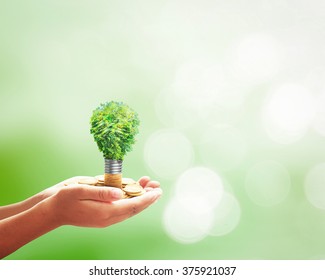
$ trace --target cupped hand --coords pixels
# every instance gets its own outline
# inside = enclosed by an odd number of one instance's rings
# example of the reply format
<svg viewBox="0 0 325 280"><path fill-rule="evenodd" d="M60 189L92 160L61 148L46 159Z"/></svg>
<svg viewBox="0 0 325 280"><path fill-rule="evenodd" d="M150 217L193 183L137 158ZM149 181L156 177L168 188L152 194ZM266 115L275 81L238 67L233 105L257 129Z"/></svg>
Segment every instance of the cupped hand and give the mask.
<svg viewBox="0 0 325 280"><path fill-rule="evenodd" d="M65 180L40 192L39 195L41 196L41 200L45 199L55 194L60 190L63 188L71 187L71 186L79 183L77 182L84 178L89 177L87 176L76 176ZM147 176L142 176L138 181L143 188L147 191L151 190L160 186L160 183L157 181L151 181L149 177Z"/></svg>
<svg viewBox="0 0 325 280"><path fill-rule="evenodd" d="M73 184L68 186L64 186L65 181L55 186L55 193L48 197L46 201L50 213L54 223L58 226L65 225L71 225L87 227L106 227L116 223L120 222L141 212L159 199L162 193L159 182L155 181L150 181L149 177L145 176L139 179L139 183L147 191L143 195L129 199L122 199L122 192L119 188L92 186L77 184Z"/></svg>

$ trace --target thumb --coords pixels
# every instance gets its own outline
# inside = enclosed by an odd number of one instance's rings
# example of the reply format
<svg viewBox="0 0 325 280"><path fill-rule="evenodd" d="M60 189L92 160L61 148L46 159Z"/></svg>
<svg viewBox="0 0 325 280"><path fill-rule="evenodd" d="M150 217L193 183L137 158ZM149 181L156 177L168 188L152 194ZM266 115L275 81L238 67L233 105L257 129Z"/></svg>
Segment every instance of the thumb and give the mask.
<svg viewBox="0 0 325 280"><path fill-rule="evenodd" d="M82 191L79 198L83 200L93 200L107 202L118 200L122 198L123 193L121 189L112 187L100 187L102 186L91 187L87 185L82 185Z"/></svg>

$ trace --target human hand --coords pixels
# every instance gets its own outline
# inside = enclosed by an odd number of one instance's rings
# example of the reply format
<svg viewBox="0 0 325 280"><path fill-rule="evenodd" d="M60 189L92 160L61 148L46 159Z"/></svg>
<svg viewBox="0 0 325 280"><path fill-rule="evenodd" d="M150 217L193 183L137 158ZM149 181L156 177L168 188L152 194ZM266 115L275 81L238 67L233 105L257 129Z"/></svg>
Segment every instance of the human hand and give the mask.
<svg viewBox="0 0 325 280"><path fill-rule="evenodd" d="M122 221L139 213L158 200L162 193L158 182L152 181L147 177L142 177L139 181L140 185L147 191L140 196L128 199L122 199L122 191L117 188L75 184L67 186L63 185L65 181L45 190L43 194L32 197L23 202L8 206L0 207L0 258L4 257L31 241L48 232L62 225L71 225L89 227L105 227Z"/></svg>
<svg viewBox="0 0 325 280"><path fill-rule="evenodd" d="M78 182L82 179L88 177L86 176L76 176L65 180L55 185L45 189L39 193L38 194L38 198L39 196L41 201L57 193L60 189L65 188L69 185L69 187L74 184L78 184ZM149 177L147 176L142 176L138 181L143 188L147 191L151 190L160 186L160 183L156 181L151 181Z"/></svg>
<svg viewBox="0 0 325 280"><path fill-rule="evenodd" d="M74 185L79 183L77 182L88 176L76 176L63 181L36 194L28 198L23 201L13 204L5 206L0 207L0 220L17 214L29 209L35 205L52 196L58 193L62 189L69 188L73 185L67 185L73 183ZM139 182L142 187L147 191L149 191L159 187L159 182L155 181L150 181L150 178L146 176L140 178L138 182Z"/></svg>
<svg viewBox="0 0 325 280"><path fill-rule="evenodd" d="M139 213L158 200L162 193L162 191L159 186L159 182L154 181L150 181L150 178L145 176L139 180L140 185L146 190L146 194L130 199L122 199L122 192L119 188L93 186L75 184L64 187L65 181L55 186L51 191L57 191L49 197L43 202L47 204L47 211L53 222L56 226L67 225L71 225L87 227L105 227L122 221Z"/></svg>

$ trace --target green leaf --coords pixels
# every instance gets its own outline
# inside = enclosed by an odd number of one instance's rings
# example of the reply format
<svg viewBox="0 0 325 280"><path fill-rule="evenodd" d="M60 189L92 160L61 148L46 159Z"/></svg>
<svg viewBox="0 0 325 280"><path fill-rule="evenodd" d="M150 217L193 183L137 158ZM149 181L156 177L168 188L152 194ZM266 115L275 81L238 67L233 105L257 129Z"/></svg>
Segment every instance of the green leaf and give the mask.
<svg viewBox="0 0 325 280"><path fill-rule="evenodd" d="M97 144L99 149L103 154L104 158L110 159L123 160L126 153L132 150L132 145L136 142L135 137L138 132L138 127L140 123L137 113L128 106L122 102L111 101L111 102L102 103L99 107L94 110L90 120L91 127L90 131L93 135L94 139Z"/></svg>

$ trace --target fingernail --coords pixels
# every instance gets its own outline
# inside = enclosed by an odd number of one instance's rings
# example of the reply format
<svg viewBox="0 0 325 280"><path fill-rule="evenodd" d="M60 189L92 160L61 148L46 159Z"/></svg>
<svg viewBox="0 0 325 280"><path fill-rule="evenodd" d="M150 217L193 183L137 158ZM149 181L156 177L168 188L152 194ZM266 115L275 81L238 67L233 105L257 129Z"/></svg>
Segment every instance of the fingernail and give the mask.
<svg viewBox="0 0 325 280"><path fill-rule="evenodd" d="M116 199L121 198L122 194L121 190L117 189L113 189L111 192L111 194L113 198L118 198Z"/></svg>

